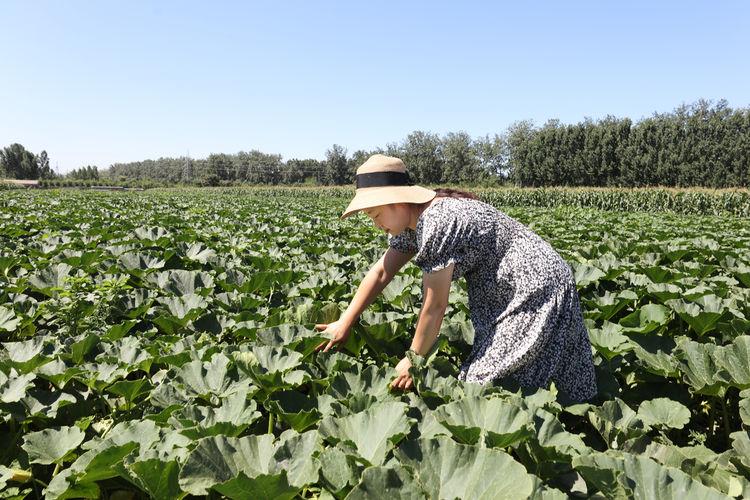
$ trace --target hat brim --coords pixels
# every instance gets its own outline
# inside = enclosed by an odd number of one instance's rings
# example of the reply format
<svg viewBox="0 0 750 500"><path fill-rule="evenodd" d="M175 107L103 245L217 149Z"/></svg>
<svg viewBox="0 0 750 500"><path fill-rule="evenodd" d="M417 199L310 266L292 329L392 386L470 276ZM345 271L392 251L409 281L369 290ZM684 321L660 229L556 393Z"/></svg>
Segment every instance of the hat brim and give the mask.
<svg viewBox="0 0 750 500"><path fill-rule="evenodd" d="M359 211L377 206L396 203L426 203L433 199L437 194L435 191L419 186L414 185L410 186L390 186L363 188L357 190L355 195L339 219L343 219Z"/></svg>

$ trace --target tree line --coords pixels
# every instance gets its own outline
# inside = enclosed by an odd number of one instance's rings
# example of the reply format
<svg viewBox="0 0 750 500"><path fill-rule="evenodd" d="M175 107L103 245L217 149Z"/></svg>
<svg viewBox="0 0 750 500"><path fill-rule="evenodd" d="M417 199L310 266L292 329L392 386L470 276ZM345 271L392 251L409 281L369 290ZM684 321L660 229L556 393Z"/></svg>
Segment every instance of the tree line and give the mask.
<svg viewBox="0 0 750 500"><path fill-rule="evenodd" d="M15 143L0 150L0 178L25 179L44 179L53 178L55 175L50 166L47 151L42 151L38 156L28 151L20 144Z"/></svg>
<svg viewBox="0 0 750 500"><path fill-rule="evenodd" d="M381 153L402 158L415 182L430 185L446 184L542 186L667 186L748 187L750 158L750 108L731 109L725 100L715 102L701 100L683 105L668 113L656 113L639 121L611 116L598 120L586 119L576 124L564 124L552 119L537 127L530 121L515 122L502 133L475 138L464 132L453 132L443 135L417 130L401 141L371 150L357 150L350 154L343 146L335 144L326 151L324 159L283 159L281 155L254 150L232 154L212 154L202 159L182 157L113 164L103 172L90 165L69 173L77 178L98 178L117 181L147 180L167 184L215 185L254 184L300 184L345 185L353 182L356 169L372 154ZM15 154L8 156L8 147L0 155L0 169L17 178L20 171L29 174L30 161L27 157L25 170L6 166L6 157L17 158L20 145L14 144Z"/></svg>

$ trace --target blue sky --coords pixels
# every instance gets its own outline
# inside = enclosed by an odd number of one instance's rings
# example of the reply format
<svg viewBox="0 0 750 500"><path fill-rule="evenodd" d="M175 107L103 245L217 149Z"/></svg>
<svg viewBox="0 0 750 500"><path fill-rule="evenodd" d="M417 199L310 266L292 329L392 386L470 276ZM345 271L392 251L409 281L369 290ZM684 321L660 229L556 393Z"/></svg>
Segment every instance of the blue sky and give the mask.
<svg viewBox="0 0 750 500"><path fill-rule="evenodd" d="M323 158L326 149L336 142L355 152L399 141L416 129L442 133L463 130L474 136L499 133L516 120L530 119L539 125L554 117L568 124L609 114L637 119L700 99L727 99L732 107L750 106L750 3L741 1L439 2L435 1L327 2L48 1L7 0L0 3L0 148L18 141L36 154L44 148L61 172L91 163L105 169L110 163L188 154L197 158L213 153L256 149L290 158Z"/></svg>

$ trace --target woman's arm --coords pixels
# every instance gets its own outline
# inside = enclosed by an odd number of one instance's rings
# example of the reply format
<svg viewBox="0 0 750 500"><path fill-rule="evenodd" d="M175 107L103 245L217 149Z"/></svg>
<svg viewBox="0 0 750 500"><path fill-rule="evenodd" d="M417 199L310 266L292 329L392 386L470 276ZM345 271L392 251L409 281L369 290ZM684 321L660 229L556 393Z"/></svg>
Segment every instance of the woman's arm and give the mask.
<svg viewBox="0 0 750 500"><path fill-rule="evenodd" d="M329 324L318 324L314 327L319 331L327 332L333 336L328 342L323 342L317 346L316 350L322 350L326 352L335 345L345 342L349 335L351 329L361 314L374 300L377 296L393 278L398 271L412 258L414 254L405 254L390 247L385 253L370 269L360 284L352 300L346 310L337 321Z"/></svg>
<svg viewBox="0 0 750 500"><path fill-rule="evenodd" d="M449 300L450 287L454 264L450 265L434 273L425 274L423 279L424 293L423 303L418 320L415 334L410 349L422 356L426 355L430 350L436 341Z"/></svg>
<svg viewBox="0 0 750 500"><path fill-rule="evenodd" d="M414 254L406 254L398 251L392 248L389 248L384 254L370 269L360 284L352 300L340 319L347 327L352 327L356 322L360 315L375 299L390 282L402 267L412 258Z"/></svg>
<svg viewBox="0 0 750 500"><path fill-rule="evenodd" d="M416 331L410 349L422 356L426 355L433 346L438 336L449 298L450 287L454 265L452 263L443 269L433 273L425 274L423 279L424 289L423 303L418 320ZM408 371L411 366L409 359L405 357L396 365L397 376L391 383L391 387L407 390L411 388L412 380Z"/></svg>

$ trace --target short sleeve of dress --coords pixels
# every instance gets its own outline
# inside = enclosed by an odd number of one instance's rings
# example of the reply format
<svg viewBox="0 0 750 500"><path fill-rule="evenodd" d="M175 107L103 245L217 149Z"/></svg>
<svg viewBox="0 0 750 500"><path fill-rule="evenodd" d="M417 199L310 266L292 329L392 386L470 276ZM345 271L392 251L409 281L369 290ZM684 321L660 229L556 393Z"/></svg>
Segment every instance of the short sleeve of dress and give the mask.
<svg viewBox="0 0 750 500"><path fill-rule="evenodd" d="M409 254L417 254L417 247L416 234L413 229L408 228L397 235L393 236L389 235L388 238L389 246L394 249L402 253Z"/></svg>
<svg viewBox="0 0 750 500"><path fill-rule="evenodd" d="M465 221L460 210L444 201L434 208L430 213L426 214L422 222L419 234L419 251L413 261L426 273L436 272L454 263L454 269L452 279L456 279L465 273L463 262L466 251L467 229Z"/></svg>

